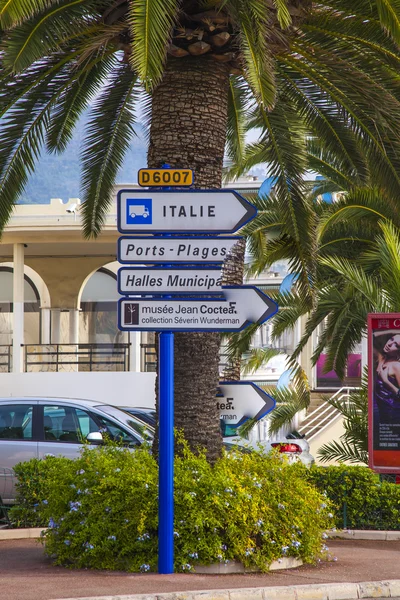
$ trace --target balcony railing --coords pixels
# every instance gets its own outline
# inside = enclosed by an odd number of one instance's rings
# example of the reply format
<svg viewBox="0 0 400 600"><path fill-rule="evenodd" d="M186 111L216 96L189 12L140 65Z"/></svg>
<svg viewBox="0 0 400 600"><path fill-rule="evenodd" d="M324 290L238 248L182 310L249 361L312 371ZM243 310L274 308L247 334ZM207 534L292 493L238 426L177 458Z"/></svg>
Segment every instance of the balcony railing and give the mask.
<svg viewBox="0 0 400 600"><path fill-rule="evenodd" d="M11 372L12 354L12 346L10 345L0 345L0 373L7 373Z"/></svg>
<svg viewBox="0 0 400 600"><path fill-rule="evenodd" d="M156 372L157 368L157 357L156 346L153 344L147 343L149 344L141 343L141 362L142 368L144 372Z"/></svg>
<svg viewBox="0 0 400 600"><path fill-rule="evenodd" d="M100 371L129 371L130 344L115 344L100 343L96 344L58 344L24 345L25 361L25 372L72 372L77 371L81 372Z"/></svg>

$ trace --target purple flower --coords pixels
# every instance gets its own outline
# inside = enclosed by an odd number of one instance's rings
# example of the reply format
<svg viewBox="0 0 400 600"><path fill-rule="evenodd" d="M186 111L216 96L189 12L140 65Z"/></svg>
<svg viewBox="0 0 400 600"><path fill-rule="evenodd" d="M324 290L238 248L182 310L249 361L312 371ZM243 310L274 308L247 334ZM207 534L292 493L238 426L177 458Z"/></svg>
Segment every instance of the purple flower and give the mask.
<svg viewBox="0 0 400 600"><path fill-rule="evenodd" d="M77 502L70 501L69 504L70 508L70 512L77 512L80 507L81 507L81 503L77 501Z"/></svg>
<svg viewBox="0 0 400 600"><path fill-rule="evenodd" d="M88 550L90 550L94 548L94 546L88 542L86 542L83 544L83 548L84 547Z"/></svg>

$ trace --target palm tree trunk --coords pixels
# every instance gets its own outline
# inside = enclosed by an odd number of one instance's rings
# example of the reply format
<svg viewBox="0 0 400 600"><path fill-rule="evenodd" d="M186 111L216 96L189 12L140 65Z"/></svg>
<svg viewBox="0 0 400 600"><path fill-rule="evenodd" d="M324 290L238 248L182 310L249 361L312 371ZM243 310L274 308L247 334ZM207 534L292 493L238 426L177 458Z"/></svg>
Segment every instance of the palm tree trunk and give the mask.
<svg viewBox="0 0 400 600"><path fill-rule="evenodd" d="M182 59L169 59L163 79L153 94L148 164L150 168L161 167L165 162L173 167L190 168L194 170L196 188L210 189L221 187L224 150L226 137L229 72L226 64L217 64L208 57L196 58L190 57ZM219 333L175 333L175 426L182 430L192 449L206 447L208 459L213 462L219 455L222 447L218 410L215 398L219 377L218 373L220 338Z"/></svg>
<svg viewBox="0 0 400 600"><path fill-rule="evenodd" d="M246 244L245 239L241 239L235 246L224 264L223 275L223 283L226 285L243 285L244 269L244 264ZM237 356L230 359L224 367L221 377L221 381L239 381L241 377L241 368L242 360L241 356Z"/></svg>

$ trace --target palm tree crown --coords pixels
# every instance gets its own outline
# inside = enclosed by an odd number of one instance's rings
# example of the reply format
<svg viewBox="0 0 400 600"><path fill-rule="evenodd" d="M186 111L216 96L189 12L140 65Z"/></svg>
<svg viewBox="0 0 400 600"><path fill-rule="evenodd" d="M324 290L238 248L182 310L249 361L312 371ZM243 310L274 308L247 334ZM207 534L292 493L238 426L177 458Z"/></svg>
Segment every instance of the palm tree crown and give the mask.
<svg viewBox="0 0 400 600"><path fill-rule="evenodd" d="M0 116L2 123L0 138L0 230L4 227L44 145L48 152L62 152L70 139L80 115L89 105L90 115L82 150L84 215L85 236L98 235L111 199L112 186L135 127L135 110L141 85L151 94L162 78L167 62L203 59L227 66L226 73L230 75L227 156L243 169L265 160L277 178L277 191L286 206L286 218L296 240L300 237L299 221L308 216L301 198L303 189L301 174L306 166L305 138L312 133L328 151L335 151L346 166L361 173L365 167L363 153L372 156L378 180L388 175L400 187L395 151L398 141L397 126L400 110L397 73L399 64L397 44L400 39L400 11L396 0L377 0L367 3L360 0L328 0L318 3L305 0L85 0L0 0ZM261 140L248 149L244 143L246 123L248 127L261 127Z"/></svg>

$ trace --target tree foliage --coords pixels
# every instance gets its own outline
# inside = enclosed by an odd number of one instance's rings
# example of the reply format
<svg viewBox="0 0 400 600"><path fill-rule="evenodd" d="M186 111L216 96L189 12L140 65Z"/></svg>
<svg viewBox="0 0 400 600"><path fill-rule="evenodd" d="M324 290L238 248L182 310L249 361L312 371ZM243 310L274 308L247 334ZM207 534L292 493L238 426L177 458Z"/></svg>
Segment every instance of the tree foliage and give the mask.
<svg viewBox="0 0 400 600"><path fill-rule="evenodd" d="M398 71L399 6L395 0L356 2L345 0L325 0L321 3L295 0L211 0L206 3L199 0L130 0L126 2L98 0L51 1L1 0L0 5L0 158L0 230L6 225L14 204L23 191L43 149L52 152L63 152L83 111L91 111L82 147L84 203L84 235L95 236L100 232L109 203L116 174L135 131L139 87L151 93L162 78L168 60L190 61L192 53L203 52L204 60L228 61L231 69L227 155L232 162L230 173L239 173L261 162L268 162L276 183L276 194L292 245L298 249L295 267L300 271L299 285L305 292L313 280L312 265L301 241L305 224L312 217L304 196L303 174L312 153L306 142L311 139L322 149L320 154L314 152L314 163L324 167L324 153L334 154L344 173L356 174L363 183L371 173L376 183L399 191L398 139L397 124L400 113ZM257 127L262 132L258 141L246 147L244 137L246 130Z"/></svg>

